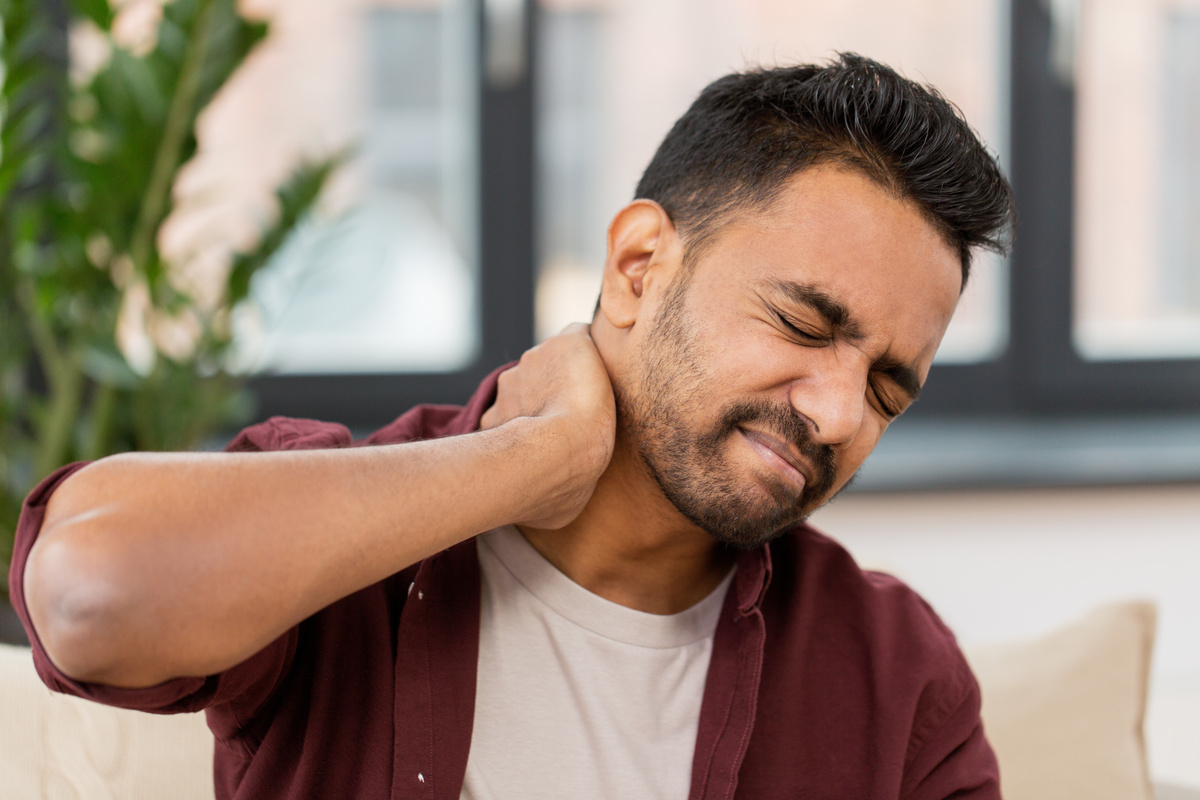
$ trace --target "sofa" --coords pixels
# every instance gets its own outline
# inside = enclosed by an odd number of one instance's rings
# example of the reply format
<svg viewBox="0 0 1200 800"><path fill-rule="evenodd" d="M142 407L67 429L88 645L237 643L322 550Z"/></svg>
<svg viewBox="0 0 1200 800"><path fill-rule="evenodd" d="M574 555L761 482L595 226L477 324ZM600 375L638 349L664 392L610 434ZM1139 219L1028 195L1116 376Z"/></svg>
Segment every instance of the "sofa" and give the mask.
<svg viewBox="0 0 1200 800"><path fill-rule="evenodd" d="M966 649L984 691L983 721L1000 763L1006 800L1200 800L1200 789L1151 785L1142 732L1155 627L1155 608L1146 602L1128 602L1100 608L1062 628L1035 640ZM213 743L202 715L158 716L110 708L49 692L36 676L28 648L0 644L0 795L8 800L76 798L126 800L212 800L211 765Z"/></svg>

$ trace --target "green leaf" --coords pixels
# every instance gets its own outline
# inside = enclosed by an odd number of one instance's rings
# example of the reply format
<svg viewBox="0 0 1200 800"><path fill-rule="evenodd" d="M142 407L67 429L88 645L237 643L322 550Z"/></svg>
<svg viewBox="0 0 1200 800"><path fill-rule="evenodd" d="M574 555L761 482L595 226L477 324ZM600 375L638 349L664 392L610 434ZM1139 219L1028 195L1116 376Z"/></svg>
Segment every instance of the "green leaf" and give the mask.
<svg viewBox="0 0 1200 800"><path fill-rule="evenodd" d="M155 48L143 57L118 49L86 85L69 85L62 60L62 30L41 0L0 0L0 469L0 576L22 497L46 470L65 461L134 448L191 448L218 428L247 419L251 405L239 379L221 372L231 304L245 296L251 276L269 260L314 205L326 180L343 156L303 165L278 189L278 217L253 249L237 257L218 308L207 308L169 283L174 268L157 249L157 234L172 207L171 190L181 169L196 153L195 120L267 34L267 25L242 18L234 0L165 0ZM137 375L119 354L114 335L123 296L110 271L114 260L130 260L134 251L158 309L196 316L202 331L194 356L177 362L160 357L150 375ZM67 0L68 25L85 20L110 31L114 17L107 0ZM104 240L106 254L88 258L88 241Z"/></svg>
<svg viewBox="0 0 1200 800"><path fill-rule="evenodd" d="M230 305L235 305L247 296L253 275L266 264L285 241L287 237L313 208L330 176L349 156L348 150L323 160L304 164L297 168L277 191L278 215L276 222L264 231L256 248L237 255L228 281L226 302Z"/></svg>
<svg viewBox="0 0 1200 800"><path fill-rule="evenodd" d="M77 16L89 19L104 31L111 31L114 16L108 0L71 0L71 11Z"/></svg>
<svg viewBox="0 0 1200 800"><path fill-rule="evenodd" d="M113 76L124 90L145 124L155 127L161 126L166 116L168 98L164 87L145 59L139 58L121 50L115 50L110 65Z"/></svg>

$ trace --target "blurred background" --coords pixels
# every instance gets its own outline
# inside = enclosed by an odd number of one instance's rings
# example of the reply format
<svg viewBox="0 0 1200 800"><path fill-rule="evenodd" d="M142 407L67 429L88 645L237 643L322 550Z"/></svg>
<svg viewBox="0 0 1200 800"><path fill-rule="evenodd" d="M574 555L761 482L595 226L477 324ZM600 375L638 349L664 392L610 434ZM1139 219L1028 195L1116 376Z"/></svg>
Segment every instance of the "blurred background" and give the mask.
<svg viewBox="0 0 1200 800"><path fill-rule="evenodd" d="M608 220L626 202L660 138L708 81L742 67L820 60L839 50L858 51L941 89L998 155L1018 194L1017 248L1009 259L982 254L921 402L893 427L853 488L814 519L867 563L895 571L923 592L966 642L1034 636L1106 600L1143 596L1159 603L1160 622L1148 732L1154 779L1200 787L1200 148L1200 0L427 0L241 0L241 15L270 25L194 114L194 148L181 150L152 250L172 284L224 311L207 316L222 342L207 361L178 353L189 328L155 318L154 282L119 281L121 261L84 233L88 256L119 290L108 330L120 332L106 352L142 378L93 366L90 379L100 388L124 376L115 396L172 364L247 387L193 442L215 443L240 420L283 414L341 420L363 434L418 402L462 402L482 375L573 320L589 319L597 295ZM107 16L97 2L46 2L48 20L64 33L68 88L47 93L66 107L111 63L113 49L157 54L165 29L161 0L114 0ZM10 449L5 480L14 486L41 476ZM30 392L53 382L45 365L19 372ZM308 194L277 192L297 175L308 164ZM160 442L110 435L107 450ZM88 423L67 436L84 442L96 427Z"/></svg>

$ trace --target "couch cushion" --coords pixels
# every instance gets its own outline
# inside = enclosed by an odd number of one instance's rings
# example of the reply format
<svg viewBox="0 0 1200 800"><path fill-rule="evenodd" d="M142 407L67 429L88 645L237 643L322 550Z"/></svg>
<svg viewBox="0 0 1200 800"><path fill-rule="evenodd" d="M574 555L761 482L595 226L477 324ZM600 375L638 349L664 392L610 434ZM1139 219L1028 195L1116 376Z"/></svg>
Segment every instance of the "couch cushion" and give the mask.
<svg viewBox="0 0 1200 800"><path fill-rule="evenodd" d="M1150 800L1153 796L1149 781L1142 730L1156 617L1152 603L1132 602L1100 608L1075 622L1033 641L965 649L982 687L984 726L1000 762L1002 791L1006 800Z"/></svg>
<svg viewBox="0 0 1200 800"><path fill-rule="evenodd" d="M113 708L50 692L36 675L29 648L0 645L0 773L3 777L3 796L12 800L65 800L69 798L140 800L213 800L212 764L214 742L202 714L160 716Z"/></svg>

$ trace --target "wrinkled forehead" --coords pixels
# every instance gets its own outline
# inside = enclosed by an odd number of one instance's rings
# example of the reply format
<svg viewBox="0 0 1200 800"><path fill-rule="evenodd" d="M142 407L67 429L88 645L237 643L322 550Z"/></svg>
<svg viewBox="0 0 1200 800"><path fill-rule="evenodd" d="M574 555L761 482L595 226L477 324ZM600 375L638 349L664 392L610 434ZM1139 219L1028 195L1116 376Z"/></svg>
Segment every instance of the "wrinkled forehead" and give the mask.
<svg viewBox="0 0 1200 800"><path fill-rule="evenodd" d="M712 209L697 219L688 221L679 231L683 241L685 276L700 261L706 248L730 226L756 218L788 213L791 185L803 183L805 174L821 171L833 171L862 178L899 203L905 205L923 220L927 226L939 236L946 247L956 255L960 272L958 286L959 295L964 291L971 264L971 251L954 233L950 225L905 190L887 167L848 146L817 154L809 164L789 174L780 175L778 180L765 181L751 192L748 187L738 186L721 190L722 198L707 205Z"/></svg>

